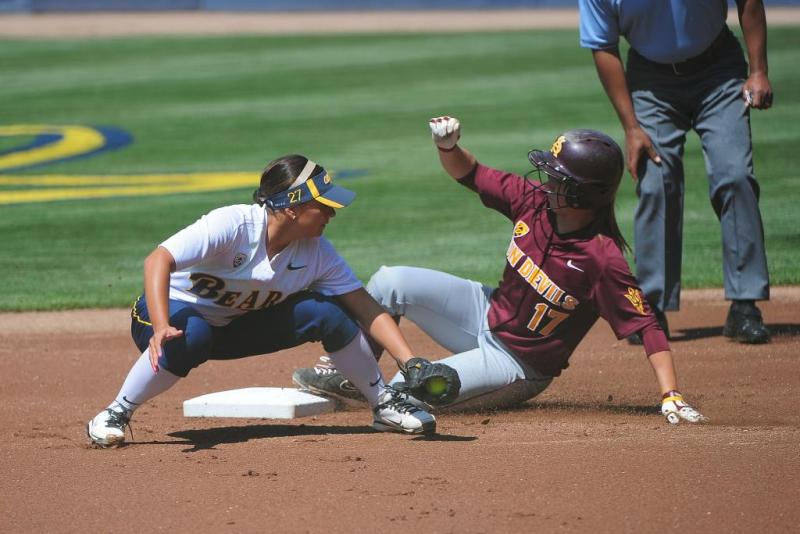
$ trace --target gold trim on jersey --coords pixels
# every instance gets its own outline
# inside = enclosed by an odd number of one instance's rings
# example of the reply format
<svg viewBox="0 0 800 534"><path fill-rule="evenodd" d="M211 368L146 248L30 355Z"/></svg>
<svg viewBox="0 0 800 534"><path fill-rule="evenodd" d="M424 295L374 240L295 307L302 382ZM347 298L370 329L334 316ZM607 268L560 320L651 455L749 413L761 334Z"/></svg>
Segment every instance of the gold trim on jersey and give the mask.
<svg viewBox="0 0 800 534"><path fill-rule="evenodd" d="M142 296L139 296L134 302L131 311L131 317L141 324L148 326L152 326L152 323L143 320L138 314L136 307Z"/></svg>

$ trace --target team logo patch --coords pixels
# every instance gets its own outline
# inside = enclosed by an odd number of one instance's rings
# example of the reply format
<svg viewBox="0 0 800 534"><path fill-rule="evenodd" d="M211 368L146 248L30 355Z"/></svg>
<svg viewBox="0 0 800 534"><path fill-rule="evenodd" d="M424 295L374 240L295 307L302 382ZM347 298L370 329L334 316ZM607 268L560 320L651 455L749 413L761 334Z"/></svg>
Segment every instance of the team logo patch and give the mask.
<svg viewBox="0 0 800 534"><path fill-rule="evenodd" d="M236 254L233 260L233 267L236 268L240 267L244 262L246 260L247 256L246 254L240 252Z"/></svg>
<svg viewBox="0 0 800 534"><path fill-rule="evenodd" d="M636 310L642 315L646 315L644 308L641 292L637 289L630 287L629 286L627 294L624 295L631 303Z"/></svg>
<svg viewBox="0 0 800 534"><path fill-rule="evenodd" d="M326 184L330 184L332 180L329 174L326 173L324 177L323 178L323 182Z"/></svg>
<svg viewBox="0 0 800 534"><path fill-rule="evenodd" d="M566 140L565 136L561 135L556 139L551 148L551 152L556 158L559 155L563 144Z"/></svg>
<svg viewBox="0 0 800 534"><path fill-rule="evenodd" d="M515 238L521 237L525 235L529 232L529 228L527 224L522 221L518 221L515 226L513 234Z"/></svg>

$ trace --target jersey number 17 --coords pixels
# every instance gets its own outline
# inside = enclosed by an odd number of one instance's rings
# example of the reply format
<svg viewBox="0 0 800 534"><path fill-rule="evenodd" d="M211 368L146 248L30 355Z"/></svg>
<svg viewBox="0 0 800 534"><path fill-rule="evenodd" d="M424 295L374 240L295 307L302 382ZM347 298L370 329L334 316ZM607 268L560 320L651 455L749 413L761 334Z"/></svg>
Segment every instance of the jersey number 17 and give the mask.
<svg viewBox="0 0 800 534"><path fill-rule="evenodd" d="M544 337L550 335L557 326L570 315L566 313L557 311L553 309L545 303L539 303L534 306L534 313L529 322L527 328L537 334Z"/></svg>

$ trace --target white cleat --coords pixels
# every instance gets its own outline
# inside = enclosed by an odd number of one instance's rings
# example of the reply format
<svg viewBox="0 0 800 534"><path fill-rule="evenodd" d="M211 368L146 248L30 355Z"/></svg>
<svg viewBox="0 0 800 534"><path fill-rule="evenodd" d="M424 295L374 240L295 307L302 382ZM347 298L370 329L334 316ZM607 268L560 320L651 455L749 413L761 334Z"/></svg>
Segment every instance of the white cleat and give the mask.
<svg viewBox="0 0 800 534"><path fill-rule="evenodd" d="M103 448L118 447L124 444L125 440L125 427L129 427L130 417L124 413L113 410L109 408L96 415L87 425L87 433L93 444Z"/></svg>
<svg viewBox="0 0 800 534"><path fill-rule="evenodd" d="M380 431L389 432L396 432L414 434L434 434L436 430L436 421L433 415L408 401L408 395L387 386L378 398L378 403L373 409L374 417L373 428Z"/></svg>

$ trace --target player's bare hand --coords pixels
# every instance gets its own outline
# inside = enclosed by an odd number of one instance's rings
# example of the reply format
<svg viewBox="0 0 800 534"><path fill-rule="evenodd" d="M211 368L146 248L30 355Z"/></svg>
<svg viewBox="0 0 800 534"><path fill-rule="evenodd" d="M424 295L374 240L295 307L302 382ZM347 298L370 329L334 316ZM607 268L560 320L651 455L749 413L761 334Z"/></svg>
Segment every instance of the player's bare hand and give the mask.
<svg viewBox="0 0 800 534"><path fill-rule="evenodd" d="M771 107L773 102L773 94L771 84L766 74L762 72L753 72L745 82L742 88L742 96L748 106L757 109L767 109Z"/></svg>
<svg viewBox="0 0 800 534"><path fill-rule="evenodd" d="M184 332L169 325L165 327L154 329L154 333L149 342L149 356L152 369L156 373L159 371L158 360L162 353L162 346L168 341L183 336Z"/></svg>
<svg viewBox="0 0 800 534"><path fill-rule="evenodd" d="M685 402L681 394L676 391L669 391L662 397L661 411L669 423L674 425L682 421L686 421L692 423L697 423L707 421L707 418L701 414L694 408Z"/></svg>
<svg viewBox="0 0 800 534"><path fill-rule="evenodd" d="M433 142L441 149L448 150L454 148L460 138L460 123L458 119L447 116L443 116L433 118L429 120L429 126L431 130Z"/></svg>
<svg viewBox="0 0 800 534"><path fill-rule="evenodd" d="M636 182L639 178L639 171L642 154L651 159L657 164L661 165L661 159L654 146L650 138L639 126L626 131L626 140L627 166L631 175Z"/></svg>

